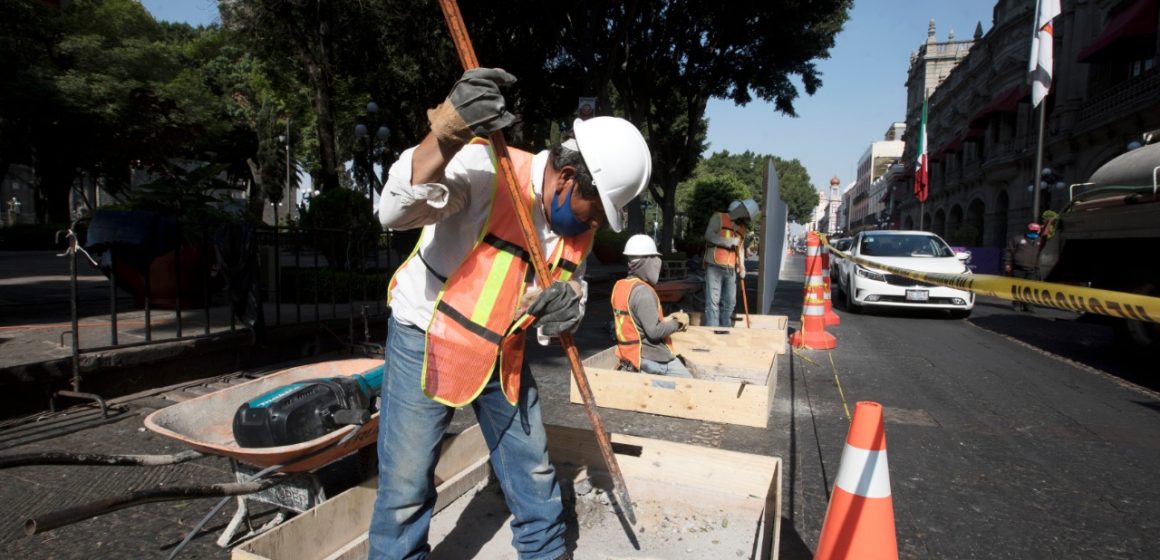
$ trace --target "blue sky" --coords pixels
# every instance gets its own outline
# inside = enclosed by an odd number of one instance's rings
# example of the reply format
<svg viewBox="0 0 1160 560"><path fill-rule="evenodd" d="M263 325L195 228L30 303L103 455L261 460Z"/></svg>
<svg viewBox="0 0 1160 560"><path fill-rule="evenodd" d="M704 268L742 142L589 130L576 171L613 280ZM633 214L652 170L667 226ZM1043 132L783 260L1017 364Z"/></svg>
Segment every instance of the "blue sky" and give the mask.
<svg viewBox="0 0 1160 560"><path fill-rule="evenodd" d="M958 39L969 39L980 21L985 32L990 29L994 0L856 0L850 19L838 37L829 59L817 61L824 84L813 97L802 96L794 103L799 116L793 119L775 112L772 105L757 101L740 108L727 101L713 100L708 107L710 153L725 150L735 153L747 150L802 161L816 186L827 187L830 177L837 175L844 186L852 180L857 161L872 141L880 140L890 123L905 119L905 84L910 52L925 42L929 20L935 18L938 40L945 40L952 29ZM142 4L158 19L207 25L218 20L217 0L142 0Z"/></svg>

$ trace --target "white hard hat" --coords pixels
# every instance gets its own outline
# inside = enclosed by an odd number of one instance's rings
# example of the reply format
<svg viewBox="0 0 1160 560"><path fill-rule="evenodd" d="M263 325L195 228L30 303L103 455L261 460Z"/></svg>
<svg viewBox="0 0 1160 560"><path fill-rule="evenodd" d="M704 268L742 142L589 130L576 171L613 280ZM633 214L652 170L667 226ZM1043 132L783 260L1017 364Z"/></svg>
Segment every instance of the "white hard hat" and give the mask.
<svg viewBox="0 0 1160 560"><path fill-rule="evenodd" d="M576 119L573 124L575 135L579 150L598 190L611 230L618 232L623 229L621 211L628 203L642 192L647 185L651 174L651 153L642 135L636 127L624 119L602 116L584 120Z"/></svg>
<svg viewBox="0 0 1160 560"><path fill-rule="evenodd" d="M729 213L732 218L737 219L741 219L745 218L754 219L759 210L756 202L752 199L746 199L742 201L735 201L729 205Z"/></svg>
<svg viewBox="0 0 1160 560"><path fill-rule="evenodd" d="M626 256L631 256L635 257L644 256L660 256L654 241L649 235L643 234L637 234L632 236L627 241L623 253Z"/></svg>

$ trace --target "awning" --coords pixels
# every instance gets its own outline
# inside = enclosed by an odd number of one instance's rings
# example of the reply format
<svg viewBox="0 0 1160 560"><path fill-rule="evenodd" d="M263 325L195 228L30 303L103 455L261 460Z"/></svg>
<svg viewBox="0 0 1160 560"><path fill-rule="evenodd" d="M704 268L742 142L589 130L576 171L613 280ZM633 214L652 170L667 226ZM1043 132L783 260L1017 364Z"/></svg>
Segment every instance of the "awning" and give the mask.
<svg viewBox="0 0 1160 560"><path fill-rule="evenodd" d="M996 96L992 97L991 101L973 115L970 120L970 128L985 129L986 125L986 121L992 114L1015 112L1019 102L1029 95L1030 91L1028 86L1021 84L1008 89Z"/></svg>
<svg viewBox="0 0 1160 560"><path fill-rule="evenodd" d="M941 156L947 153L959 151L966 135L965 133L959 133L950 140L942 145L935 153L936 157L941 159Z"/></svg>
<svg viewBox="0 0 1160 560"><path fill-rule="evenodd" d="M1084 63L1114 62L1123 59L1123 55L1136 50L1143 52L1154 49L1157 30L1157 0L1138 0L1110 19L1102 33L1077 55L1077 61Z"/></svg>

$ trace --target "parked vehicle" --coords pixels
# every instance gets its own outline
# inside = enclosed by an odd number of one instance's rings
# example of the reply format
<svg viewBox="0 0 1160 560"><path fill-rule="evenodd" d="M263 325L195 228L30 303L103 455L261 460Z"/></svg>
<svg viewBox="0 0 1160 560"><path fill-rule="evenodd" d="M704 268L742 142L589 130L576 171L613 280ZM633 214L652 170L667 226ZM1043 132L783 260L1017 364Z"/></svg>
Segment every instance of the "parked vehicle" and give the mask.
<svg viewBox="0 0 1160 560"><path fill-rule="evenodd" d="M838 281L840 267L839 266L839 261L844 260L836 254L830 253L830 269L831 282L833 283ZM846 253L848 252L852 241L852 238L842 238L840 239L832 240L831 245L833 247L839 251Z"/></svg>
<svg viewBox="0 0 1160 560"><path fill-rule="evenodd" d="M1087 184L1073 186L1069 203L1045 229L1047 238L1040 253L1039 267L1041 276L1045 281L1085 285L1097 288L1160 297L1160 267L1147 251L1160 240L1160 194L1157 183L1160 160L1160 143L1153 143L1120 155L1095 171ZM1107 317L1091 317L1095 321L1108 322L1115 328L1117 340L1141 347L1160 347L1160 324Z"/></svg>
<svg viewBox="0 0 1160 560"><path fill-rule="evenodd" d="M839 290L844 297L847 311L857 313L867 306L948 310L954 318L968 318L975 304L974 293L922 282L841 259L838 281ZM874 230L858 233L852 240L848 253L852 256L895 267L924 272L960 274L970 272L964 262L969 256L965 253L955 253L943 239L930 232L914 231Z"/></svg>

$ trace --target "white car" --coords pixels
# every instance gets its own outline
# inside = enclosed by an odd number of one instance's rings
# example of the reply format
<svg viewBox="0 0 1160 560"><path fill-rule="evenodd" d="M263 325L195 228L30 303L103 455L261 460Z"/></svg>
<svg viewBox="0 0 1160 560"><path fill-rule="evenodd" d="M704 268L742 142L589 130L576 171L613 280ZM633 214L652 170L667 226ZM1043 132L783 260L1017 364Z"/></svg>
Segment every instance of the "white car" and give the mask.
<svg viewBox="0 0 1160 560"><path fill-rule="evenodd" d="M839 272L838 287L844 296L847 311L854 313L860 312L864 306L874 306L919 309L945 309L955 318L968 318L975 303L974 293L922 282L845 260ZM876 230L860 232L853 239L847 253L854 257L899 268L932 273L971 274L965 263L970 254L954 252L944 240L930 232L910 231Z"/></svg>

